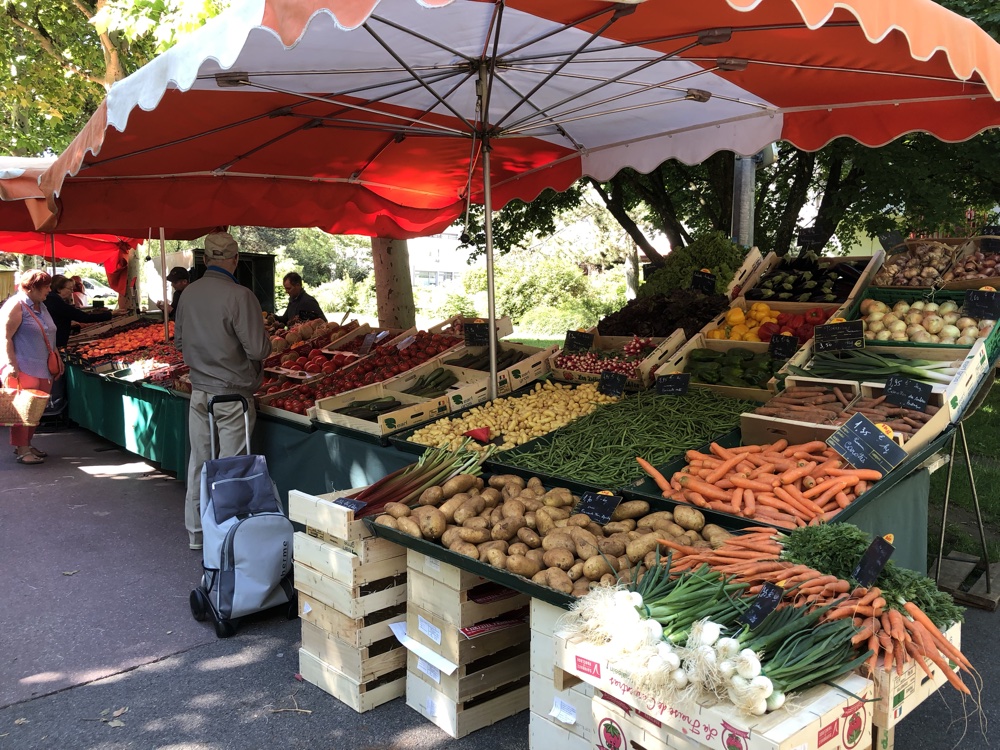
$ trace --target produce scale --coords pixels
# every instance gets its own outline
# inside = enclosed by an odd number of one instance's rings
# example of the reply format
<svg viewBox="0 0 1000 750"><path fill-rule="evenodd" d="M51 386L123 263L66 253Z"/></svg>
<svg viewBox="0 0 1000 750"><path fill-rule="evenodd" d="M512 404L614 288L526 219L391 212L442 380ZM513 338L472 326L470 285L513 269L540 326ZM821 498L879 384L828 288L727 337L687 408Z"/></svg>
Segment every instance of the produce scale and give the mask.
<svg viewBox="0 0 1000 750"><path fill-rule="evenodd" d="M606 748L845 749L892 746L894 727L939 688L975 696L979 675L961 650L962 609L925 574L929 461L952 441L969 407L989 389L999 355L995 258L971 240L914 240L874 257L762 256L757 252L707 294L682 285L641 296L591 330L568 331L563 345L536 348L510 341L511 321L496 321L496 398L489 399L490 356L479 320L454 317L422 331L319 322L272 328L272 353L258 396L259 442L295 523L295 576L302 625L301 676L360 712L398 697L454 738L530 709L530 747ZM67 353L73 383L127 388L140 400L147 389L182 406L188 385L182 360L162 338L162 325L139 318L75 339ZM283 442L313 447L310 458L295 463ZM81 403L72 417L100 432Z"/></svg>

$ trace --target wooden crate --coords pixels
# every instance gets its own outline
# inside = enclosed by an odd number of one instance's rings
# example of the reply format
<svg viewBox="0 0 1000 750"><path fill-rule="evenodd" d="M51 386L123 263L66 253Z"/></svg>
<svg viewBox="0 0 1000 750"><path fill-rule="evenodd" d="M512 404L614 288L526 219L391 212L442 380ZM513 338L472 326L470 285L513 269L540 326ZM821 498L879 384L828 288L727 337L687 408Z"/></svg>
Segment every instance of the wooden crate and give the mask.
<svg viewBox="0 0 1000 750"><path fill-rule="evenodd" d="M412 568L407 569L407 602L425 610L435 612L441 620L457 627L468 627L527 606L529 602L529 597L490 582L461 590L450 587L444 582L431 577ZM442 569L453 566L442 565Z"/></svg>
<svg viewBox="0 0 1000 750"><path fill-rule="evenodd" d="M295 560L293 564L295 586L297 590L354 620L361 619L378 611L401 604L406 601L407 587L404 575L373 582L362 586L347 587L333 579Z"/></svg>
<svg viewBox="0 0 1000 750"><path fill-rule="evenodd" d="M406 666L406 651L395 637L391 635L368 646L357 648L307 621L302 621L301 648L342 674L359 683L367 683Z"/></svg>
<svg viewBox="0 0 1000 750"><path fill-rule="evenodd" d="M463 633L462 629L423 607L408 600L406 616L408 637L429 648L453 664L466 665L502 650L529 643L529 630L521 609L469 628Z"/></svg>
<svg viewBox="0 0 1000 750"><path fill-rule="evenodd" d="M302 532L295 532L294 537L294 559L303 564L326 575L344 586L350 588L366 585L378 580L394 577L406 572L406 557L400 548L398 556L374 562L363 563L358 556L340 547L321 541Z"/></svg>
<svg viewBox="0 0 1000 750"><path fill-rule="evenodd" d="M529 671L527 640L523 642L480 658L468 664L461 665L451 674L445 674L423 662L416 653L409 652L406 663L408 672L418 677L451 700L459 704L464 704L484 694L501 688L506 685L527 678Z"/></svg>
<svg viewBox="0 0 1000 750"><path fill-rule="evenodd" d="M842 676L829 685L821 685L802 692L796 698L794 706L780 709L762 717L744 717L733 707L724 705L706 706L671 705L656 696L643 693L628 678L609 665L605 648L564 637L558 632L554 637L554 689L564 691L581 682L590 684L613 701L641 712L651 721L646 734L668 748L681 734L690 738L694 726L700 732L699 741L712 747L738 746L750 750L854 750L869 745L871 736L871 717L867 702L874 693L873 683L857 674Z"/></svg>
<svg viewBox="0 0 1000 750"><path fill-rule="evenodd" d="M709 339L699 332L656 369L653 375L654 383L656 377L686 370L691 351L701 348L722 352L728 351L734 348L743 348L758 353L766 352L769 345L761 342L739 342ZM721 385L698 383L692 379L690 387L710 390L725 397L763 402L768 400L773 394L765 388L737 387Z"/></svg>
<svg viewBox="0 0 1000 750"><path fill-rule="evenodd" d="M299 672L304 680L318 687L360 713L368 711L389 701L404 695L406 688L406 678L405 669L398 669L366 683L358 683L303 649L299 649Z"/></svg>
<svg viewBox="0 0 1000 750"><path fill-rule="evenodd" d="M443 413L454 412L488 401L489 379L488 373L444 364L444 357L439 356L407 371L386 380L382 384L385 389L402 401L399 394L408 395L404 392L416 385L420 377L427 375L440 368L447 370L456 376L457 382L448 388L444 395L438 398L443 402L445 409L434 413L428 418L436 418ZM452 351L448 358L454 358L464 353L465 347Z"/></svg>
<svg viewBox="0 0 1000 750"><path fill-rule="evenodd" d="M351 618L299 590L298 597L299 615L301 619L314 625L356 649L361 649L393 635L390 625L406 621L406 610L405 603L397 604L377 611L358 619Z"/></svg>
<svg viewBox="0 0 1000 750"><path fill-rule="evenodd" d="M424 574L452 589L458 590L469 589L488 582L488 579L469 572L412 549L407 549L407 565L408 569Z"/></svg>
<svg viewBox="0 0 1000 750"><path fill-rule="evenodd" d="M685 338L683 329L678 328L669 337L652 339L656 346L642 361L639 366L639 377L627 379L626 387L633 390L649 388L655 381L655 371L683 346ZM556 366L556 359L562 352L561 348L549 358L553 379L572 383L599 382L601 378L600 374L580 372L562 369ZM619 350L626 344L631 341L633 337L612 337L595 334L593 348L606 351Z"/></svg>
<svg viewBox="0 0 1000 750"><path fill-rule="evenodd" d="M405 550L399 545L388 540L377 537L371 537L359 540L345 540L306 524L305 534L327 544L336 546L357 556L362 563L372 563L396 557L405 554Z"/></svg>
<svg viewBox="0 0 1000 750"><path fill-rule="evenodd" d="M356 542L374 537L363 521L354 517L354 511L342 505L336 504L336 500L357 494L362 488L352 489L317 495L308 494L294 489L290 490L288 496L288 511L290 520L314 529L346 542Z"/></svg>
<svg viewBox="0 0 1000 750"><path fill-rule="evenodd" d="M544 716L531 711L529 719L529 737L528 744L529 750L594 750L593 743L573 732L566 726L555 722Z"/></svg>
<svg viewBox="0 0 1000 750"><path fill-rule="evenodd" d="M872 724L882 729L890 729L894 727L948 681L945 675L930 659L926 661L927 665L934 677L930 677L911 658L900 676L894 671L886 671L880 663L873 676L875 688L874 696L877 700L872 705ZM956 623L945 632L946 639L958 649L961 645L961 623ZM954 671L958 672L958 665L953 665Z"/></svg>
<svg viewBox="0 0 1000 750"><path fill-rule="evenodd" d="M741 415L741 433L743 443L747 445L772 443L785 438L791 446L816 440L824 440L839 429L840 425L814 423L787 419L747 412ZM851 403L861 392L861 385L855 381L837 380L827 380L790 376L786 380L786 387L800 386L805 387L814 386L839 387Z"/></svg>
<svg viewBox="0 0 1000 750"><path fill-rule="evenodd" d="M393 390L383 383L376 383L332 396L320 399L308 411L310 418L320 422L337 425L368 434L382 436L435 419L448 413L448 399L444 396L432 398L419 397ZM380 413L375 420L367 420L336 412L355 401L374 399L382 397L395 398L402 405L393 410Z"/></svg>
<svg viewBox="0 0 1000 750"><path fill-rule="evenodd" d="M527 708L529 697L529 679L527 675L517 681L508 683L468 701L457 703L416 674L408 672L406 676L406 704L412 708L452 737L457 739L516 714Z"/></svg>

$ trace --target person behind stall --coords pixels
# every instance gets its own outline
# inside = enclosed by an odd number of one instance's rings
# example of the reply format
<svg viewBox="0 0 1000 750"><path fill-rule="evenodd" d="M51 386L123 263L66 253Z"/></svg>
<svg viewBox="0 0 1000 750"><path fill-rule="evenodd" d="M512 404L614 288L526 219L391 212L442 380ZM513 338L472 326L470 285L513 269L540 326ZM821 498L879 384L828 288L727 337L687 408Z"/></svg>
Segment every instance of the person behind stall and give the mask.
<svg viewBox="0 0 1000 750"><path fill-rule="evenodd" d="M0 367L5 386L9 388L34 389L50 394L54 380L62 376L64 369L61 358L49 356L56 350L56 325L43 302L51 290L51 276L42 270L28 270L21 275L18 293L9 298L0 308L0 317L5 333L5 345ZM43 463L47 453L31 445L36 428L23 425L10 427L10 440L17 462L30 465Z"/></svg>
<svg viewBox="0 0 1000 750"><path fill-rule="evenodd" d="M83 308L88 306L89 302L82 279L79 275L71 276L71 281L73 282L72 299L73 306L77 308Z"/></svg>
<svg viewBox="0 0 1000 750"><path fill-rule="evenodd" d="M192 388L189 410L189 438L190 448L185 507L185 523L188 533L190 550L201 550L203 545L200 505L200 481L203 463L211 458L208 405L213 396L240 395L246 400L251 434L255 423L254 393L262 381L262 362L271 352L271 343L265 327L261 306L251 290L239 284L233 274L237 268L239 248L234 238L225 231L206 236L204 256L207 267L205 273L184 291L184 305L177 307L174 336L175 343L189 369ZM218 403L213 409L219 459L248 452L242 403L237 401Z"/></svg>
<svg viewBox="0 0 1000 750"><path fill-rule="evenodd" d="M315 298L303 290L303 278L296 272L290 272L283 277L283 285L286 292L289 296L289 302L285 312L274 317L282 324L286 324L295 320L304 321L317 319L325 320L325 315Z"/></svg>
<svg viewBox="0 0 1000 750"><path fill-rule="evenodd" d="M171 300L167 305L168 313L170 319L175 319L177 309L183 291L189 285L190 281L189 271L185 268L181 267L173 267L166 277L166 281L170 282L172 287L173 292ZM155 304L162 310L163 309L164 301L159 301Z"/></svg>
<svg viewBox="0 0 1000 750"><path fill-rule="evenodd" d="M56 326L56 346L61 349L67 346L71 335L74 323L90 323L105 322L112 319L112 311L108 310L89 313L81 310L74 306L73 302L74 292L74 285L73 280L62 275L56 275L51 278L51 290L46 297L44 303Z"/></svg>

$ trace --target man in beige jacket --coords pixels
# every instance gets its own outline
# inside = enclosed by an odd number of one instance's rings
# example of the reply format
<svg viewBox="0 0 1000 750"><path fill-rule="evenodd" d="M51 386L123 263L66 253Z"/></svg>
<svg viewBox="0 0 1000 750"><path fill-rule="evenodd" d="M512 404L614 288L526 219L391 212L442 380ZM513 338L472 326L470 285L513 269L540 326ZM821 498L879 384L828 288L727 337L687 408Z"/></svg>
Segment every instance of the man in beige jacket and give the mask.
<svg viewBox="0 0 1000 750"><path fill-rule="evenodd" d="M207 268L203 276L184 290L184 306L177 307L175 324L175 345L182 353L185 364L189 367L192 390L189 411L190 459L188 469L185 515L190 549L202 550L202 532L200 510L200 481L203 463L211 457L207 404L213 396L236 394L246 398L251 433L255 423L254 393L262 379L262 362L271 352L270 341L264 326L261 305L251 290L239 284L234 275L238 261L238 245L231 235L222 231L206 236L204 256ZM248 452L242 404L235 401L217 404L213 410L217 435L218 457L226 457Z"/></svg>

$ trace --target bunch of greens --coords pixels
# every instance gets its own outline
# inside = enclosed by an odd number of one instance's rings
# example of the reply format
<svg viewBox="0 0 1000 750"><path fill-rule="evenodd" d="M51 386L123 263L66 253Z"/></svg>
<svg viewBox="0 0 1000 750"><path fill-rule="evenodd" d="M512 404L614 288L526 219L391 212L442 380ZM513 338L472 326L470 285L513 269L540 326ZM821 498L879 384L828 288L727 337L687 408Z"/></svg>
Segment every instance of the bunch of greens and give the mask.
<svg viewBox="0 0 1000 750"><path fill-rule="evenodd" d="M666 257L664 264L652 274L648 280L638 288L638 297L647 297L659 294L668 294L673 291L690 287L693 273L704 268L710 270L716 277L716 294L725 294L729 284L745 259L746 251L735 244L723 233L717 231L700 236L689 245L673 249Z"/></svg>
<svg viewBox="0 0 1000 750"><path fill-rule="evenodd" d="M806 565L822 573L833 575L856 584L851 574L872 541L869 535L851 524L836 523L801 527L791 531L783 541L782 559L798 564ZM919 606L942 632L954 623L962 620L963 609L955 604L950 595L937 589L933 580L922 574L900 567L890 560L874 584L881 589L889 607L902 611L902 602L909 601Z"/></svg>
<svg viewBox="0 0 1000 750"><path fill-rule="evenodd" d="M684 329L686 336L691 337L720 313L728 309L730 304L728 298L722 294L705 295L697 291L681 289L668 295L662 294L635 298L620 310L604 318L598 325L598 332L603 336L639 336L668 337L679 327Z"/></svg>

